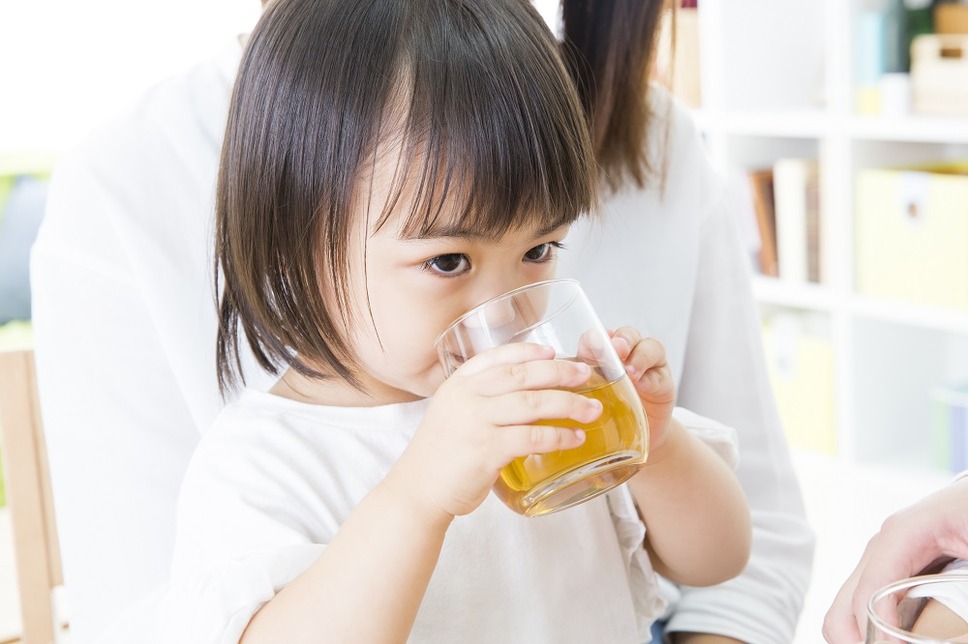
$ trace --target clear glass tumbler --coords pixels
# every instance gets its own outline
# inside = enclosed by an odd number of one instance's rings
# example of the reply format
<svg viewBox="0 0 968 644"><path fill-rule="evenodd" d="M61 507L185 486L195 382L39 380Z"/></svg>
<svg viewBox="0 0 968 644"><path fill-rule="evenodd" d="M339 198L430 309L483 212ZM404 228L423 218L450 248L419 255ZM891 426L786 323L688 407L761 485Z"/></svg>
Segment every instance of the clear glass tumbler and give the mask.
<svg viewBox="0 0 968 644"><path fill-rule="evenodd" d="M932 644L952 642L968 643L968 573L942 573L913 577L892 583L875 592L868 604L868 622L865 644L897 643L910 644Z"/></svg>
<svg viewBox="0 0 968 644"><path fill-rule="evenodd" d="M466 360L487 349L513 342L530 342L554 347L557 359L583 361L592 368L592 377L576 392L602 401L604 412L593 423L579 423L569 420L541 421L548 425L582 428L586 435L585 443L578 448L517 458L504 468L494 486L495 493L511 509L525 516L536 516L562 510L593 498L627 481L645 462L648 452L648 425L638 395L612 345L610 338L576 280L556 279L524 286L482 303L453 322L436 341L438 355L448 377Z"/></svg>

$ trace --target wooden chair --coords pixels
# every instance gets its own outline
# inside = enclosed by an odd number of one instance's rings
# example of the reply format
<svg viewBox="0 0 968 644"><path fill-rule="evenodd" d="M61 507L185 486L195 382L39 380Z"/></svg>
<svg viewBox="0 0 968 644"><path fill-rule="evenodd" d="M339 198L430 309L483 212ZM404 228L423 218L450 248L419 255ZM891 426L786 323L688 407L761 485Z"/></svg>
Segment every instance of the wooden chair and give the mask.
<svg viewBox="0 0 968 644"><path fill-rule="evenodd" d="M51 592L62 583L61 564L53 508L47 458L37 394L33 351L0 352L0 445L4 460L4 474L13 535L22 618L23 640L25 644L52 644L55 640L55 631L61 627L55 624Z"/></svg>

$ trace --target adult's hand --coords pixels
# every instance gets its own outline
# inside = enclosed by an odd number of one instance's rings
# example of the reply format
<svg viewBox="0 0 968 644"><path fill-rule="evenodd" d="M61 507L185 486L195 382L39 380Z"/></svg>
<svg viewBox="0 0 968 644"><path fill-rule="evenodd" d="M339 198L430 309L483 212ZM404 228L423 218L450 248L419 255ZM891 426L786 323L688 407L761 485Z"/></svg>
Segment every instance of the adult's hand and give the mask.
<svg viewBox="0 0 968 644"><path fill-rule="evenodd" d="M840 589L825 617L823 631L825 639L832 644L855 643L863 640L863 634L866 628L866 609L869 599L876 590L891 582L918 574L952 559L968 559L968 478L961 478L910 506L891 515L884 522L879 532L871 538L859 563Z"/></svg>

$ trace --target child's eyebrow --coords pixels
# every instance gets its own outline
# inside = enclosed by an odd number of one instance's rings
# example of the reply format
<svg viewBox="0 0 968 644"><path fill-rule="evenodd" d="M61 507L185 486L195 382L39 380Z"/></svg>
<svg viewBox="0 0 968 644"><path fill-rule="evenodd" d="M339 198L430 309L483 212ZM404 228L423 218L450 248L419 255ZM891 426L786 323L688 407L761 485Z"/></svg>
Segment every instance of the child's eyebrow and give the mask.
<svg viewBox="0 0 968 644"><path fill-rule="evenodd" d="M408 241L429 241L443 238L450 239L468 239L476 241L491 241L501 238L506 231L498 231L486 233L461 227L456 225L432 229L431 231L416 231L412 234L402 234L399 238ZM537 239L543 237L569 225L567 222L552 222L533 234L533 238Z"/></svg>

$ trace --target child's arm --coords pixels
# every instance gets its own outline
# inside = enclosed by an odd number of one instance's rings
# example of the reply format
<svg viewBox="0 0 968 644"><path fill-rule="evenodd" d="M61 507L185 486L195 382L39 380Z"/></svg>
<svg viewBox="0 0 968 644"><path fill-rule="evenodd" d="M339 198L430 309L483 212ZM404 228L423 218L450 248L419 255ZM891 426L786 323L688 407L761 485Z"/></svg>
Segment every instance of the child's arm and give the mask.
<svg viewBox="0 0 968 644"><path fill-rule="evenodd" d="M403 486L395 484L392 472L381 484L365 497L345 522L336 536L312 566L281 591L255 614L240 640L241 644L264 642L319 642L322 634L333 641L400 642L406 640L439 555L444 536L452 518L402 492Z"/></svg>
<svg viewBox="0 0 968 644"><path fill-rule="evenodd" d="M644 338L634 329L626 327L616 332L613 341L641 397L650 425L650 452L647 464L629 483L647 528L645 545L656 571L674 582L695 586L713 585L734 577L742 571L749 558L752 536L749 509L738 481L728 466L710 447L694 436L672 417L675 400L675 386L661 345L653 339Z"/></svg>
<svg viewBox="0 0 968 644"><path fill-rule="evenodd" d="M649 462L630 482L630 488L638 504L647 528L645 545L656 571L674 582L695 586L713 585L727 580L741 573L748 560L751 546L751 524L748 506L737 480L725 462L708 446L673 419L670 423L669 434L665 444L650 457Z"/></svg>
<svg viewBox="0 0 968 644"><path fill-rule="evenodd" d="M406 641L439 556L445 533L454 516L470 513L485 499L501 468L516 456L577 447L584 439L582 431L533 425L538 419L566 418L589 423L601 414L600 402L560 389L583 384L590 376L586 364L551 359L554 351L537 345L511 344L481 354L466 363L440 387L410 445L383 481L358 505L314 564L275 596L250 621L240 641L246 644L262 642L319 642L321 637L336 642L401 642Z"/></svg>
<svg viewBox="0 0 968 644"><path fill-rule="evenodd" d="M930 599L925 604L911 628L911 632L934 640L948 642L968 642L968 622L957 612L953 610L940 600Z"/></svg>

